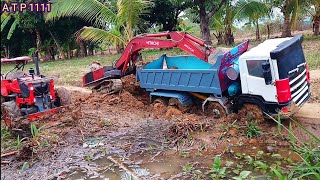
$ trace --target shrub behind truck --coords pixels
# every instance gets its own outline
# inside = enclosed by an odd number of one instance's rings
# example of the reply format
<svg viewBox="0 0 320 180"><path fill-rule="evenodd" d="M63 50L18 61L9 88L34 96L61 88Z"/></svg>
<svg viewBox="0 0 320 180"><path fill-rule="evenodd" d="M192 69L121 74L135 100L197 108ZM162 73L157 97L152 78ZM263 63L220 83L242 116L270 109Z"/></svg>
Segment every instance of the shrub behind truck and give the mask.
<svg viewBox="0 0 320 180"><path fill-rule="evenodd" d="M218 118L237 111L246 105L254 106L262 112L271 116L277 116L279 112L283 117L292 116L310 97L310 78L307 63L306 63L301 44L303 39L301 35L290 38L269 39L248 51L248 41L234 48L229 52L223 55L219 56L214 65L203 61L193 56L179 56L169 57L164 55L157 60L150 63L137 70L137 80L140 81L140 86L150 92L151 100L179 107L186 107L193 105L200 104L203 110L213 115Z"/></svg>

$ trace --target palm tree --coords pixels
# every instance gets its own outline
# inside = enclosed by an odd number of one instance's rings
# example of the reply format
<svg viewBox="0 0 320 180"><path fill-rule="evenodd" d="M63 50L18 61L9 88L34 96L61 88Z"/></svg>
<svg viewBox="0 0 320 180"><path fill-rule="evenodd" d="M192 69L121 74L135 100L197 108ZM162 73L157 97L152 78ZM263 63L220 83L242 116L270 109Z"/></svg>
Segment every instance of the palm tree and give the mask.
<svg viewBox="0 0 320 180"><path fill-rule="evenodd" d="M87 40L97 42L114 42L119 45L123 45L127 43L132 39L134 35L134 31L138 28L139 21L142 14L146 13L151 4L150 0L119 0L116 4L112 1L107 1L104 3L102 3L98 0L52 0L52 11L46 14L46 20L51 21L56 20L63 17L77 17L91 23L93 27L84 27L77 32L78 37L83 40Z"/></svg>
<svg viewBox="0 0 320 180"><path fill-rule="evenodd" d="M256 40L260 40L261 39L260 35L259 20L264 17L268 16L271 9L267 4L262 1L250 0L239 0L236 5L239 9L239 15L238 19L242 20L244 19L248 20L250 24L253 24L256 28Z"/></svg>
<svg viewBox="0 0 320 180"><path fill-rule="evenodd" d="M304 2L300 0L275 0L273 3L276 5L274 6L279 6L282 12L284 17L282 35L280 36L285 37L293 36L291 34L291 28L295 25L297 17L298 12L300 7L299 3Z"/></svg>
<svg viewBox="0 0 320 180"><path fill-rule="evenodd" d="M221 37L224 30L224 39L226 45L230 45L234 43L233 32L232 34L233 25L236 20L241 21L248 21L256 26L256 39L258 40L260 39L259 20L263 17L267 16L270 8L263 1L251 0L240 0L234 3L230 0L227 1L225 6L216 13L211 21L211 28L217 31L215 35L219 44L221 41Z"/></svg>

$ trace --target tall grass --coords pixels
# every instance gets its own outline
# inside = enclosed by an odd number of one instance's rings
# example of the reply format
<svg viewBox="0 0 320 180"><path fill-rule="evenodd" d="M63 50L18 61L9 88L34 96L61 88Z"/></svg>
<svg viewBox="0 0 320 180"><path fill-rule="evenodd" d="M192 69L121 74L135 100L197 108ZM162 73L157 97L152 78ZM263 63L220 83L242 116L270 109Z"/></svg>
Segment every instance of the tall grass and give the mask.
<svg viewBox="0 0 320 180"><path fill-rule="evenodd" d="M275 119L266 113L265 113L269 118L278 123L278 127L281 127L289 133L289 138L292 148L300 157L303 161L292 167L291 168L289 173L285 174L280 170L273 168L272 170L276 176L280 179L291 179L295 178L302 179L300 178L316 179L320 179L320 150L318 146L320 143L320 139L313 134L304 127L298 122L292 118L288 117L291 121L288 128L283 125L280 120ZM307 144L303 142L298 138L294 134L291 122L295 123L301 129L312 138L313 143Z"/></svg>

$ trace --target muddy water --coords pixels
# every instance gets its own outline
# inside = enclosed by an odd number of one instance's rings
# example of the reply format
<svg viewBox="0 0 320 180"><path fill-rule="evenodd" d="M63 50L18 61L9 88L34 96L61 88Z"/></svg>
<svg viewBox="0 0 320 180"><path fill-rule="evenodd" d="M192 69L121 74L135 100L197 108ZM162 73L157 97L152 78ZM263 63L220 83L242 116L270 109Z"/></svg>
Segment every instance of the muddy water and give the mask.
<svg viewBox="0 0 320 180"><path fill-rule="evenodd" d="M194 172L200 174L202 178L209 178L208 172L213 162L213 158L221 152L214 149L208 149L204 151L194 150L187 151L172 149L168 149L166 150L158 151L150 150L130 155L126 157L120 156L117 154L106 154L99 156L90 162L89 167L75 168L70 168L67 172L61 173L58 179L113 179L117 180L144 179L174 179L178 178L183 179L188 179L194 176L184 170L185 165L191 166ZM249 156L256 160L258 160L270 164L281 161L279 159L290 159L293 161L300 161L299 156L290 150L289 147L280 147L282 148L271 147L266 144L260 144L256 146L232 146L225 150L221 157L224 165L227 161L235 163L235 165L240 164L246 166L243 159L239 158L241 156ZM252 171L252 175L259 179L267 178L259 171L249 167L242 169ZM283 162L283 166L287 165ZM230 178L235 175L236 174L230 176Z"/></svg>

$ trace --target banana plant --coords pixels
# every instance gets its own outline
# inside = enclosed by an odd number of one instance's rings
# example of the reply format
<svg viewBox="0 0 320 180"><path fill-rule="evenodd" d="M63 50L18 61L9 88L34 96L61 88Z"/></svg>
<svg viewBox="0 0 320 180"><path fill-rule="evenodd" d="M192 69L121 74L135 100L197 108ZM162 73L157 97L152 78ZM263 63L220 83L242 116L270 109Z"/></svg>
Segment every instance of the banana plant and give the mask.
<svg viewBox="0 0 320 180"><path fill-rule="evenodd" d="M12 36L16 28L19 23L19 17L18 19L19 14L17 12L15 13L11 13L3 12L1 15L1 34L6 26L10 26L9 30L7 34L7 39L9 40ZM1 3L5 3L3 2L9 3L12 1L10 0L1 0ZM19 1L14 1L17 2L23 2L23 0L17 0ZM9 23L13 20L12 24Z"/></svg>

